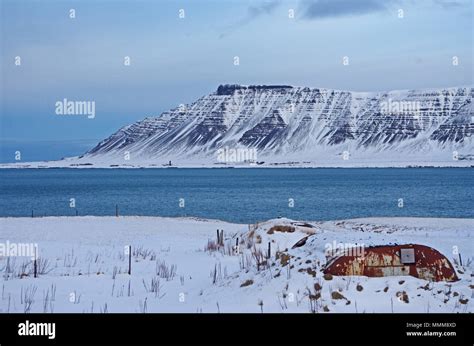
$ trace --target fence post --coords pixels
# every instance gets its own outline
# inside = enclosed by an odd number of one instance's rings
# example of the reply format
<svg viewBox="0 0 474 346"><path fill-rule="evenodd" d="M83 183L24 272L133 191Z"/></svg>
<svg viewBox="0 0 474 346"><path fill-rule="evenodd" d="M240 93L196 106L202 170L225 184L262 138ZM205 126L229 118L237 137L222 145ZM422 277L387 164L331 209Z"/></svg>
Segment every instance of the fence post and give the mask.
<svg viewBox="0 0 474 346"><path fill-rule="evenodd" d="M34 278L37 278L37 257L36 246L34 249Z"/></svg>
<svg viewBox="0 0 474 346"><path fill-rule="evenodd" d="M120 216L119 215L118 209L118 205L116 203L116 209L115 207L116 211L116 217Z"/></svg>
<svg viewBox="0 0 474 346"><path fill-rule="evenodd" d="M129 265L128 274L131 275L131 264L132 248L130 244L129 247Z"/></svg>
<svg viewBox="0 0 474 346"><path fill-rule="evenodd" d="M270 259L271 255L271 242L268 242L268 252L267 259Z"/></svg>

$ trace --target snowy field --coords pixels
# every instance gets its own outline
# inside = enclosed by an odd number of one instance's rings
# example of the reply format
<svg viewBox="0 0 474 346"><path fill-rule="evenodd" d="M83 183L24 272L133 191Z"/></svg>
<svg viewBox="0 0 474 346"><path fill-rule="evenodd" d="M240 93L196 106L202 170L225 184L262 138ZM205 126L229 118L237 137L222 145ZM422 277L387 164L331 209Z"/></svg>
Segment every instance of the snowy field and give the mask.
<svg viewBox="0 0 474 346"><path fill-rule="evenodd" d="M228 223L220 221L191 218L127 217L86 217L0 218L0 244L16 245L36 243L38 247L37 278L33 277L33 262L30 257L0 256L0 312L95 312L192 312L215 313L248 312L252 313L269 312L352 312L365 313L380 312L437 312L460 313L473 312L473 252L474 219L375 218L319 222L298 222L287 219L276 219L253 225ZM460 280L456 282L430 282L409 276L371 278L362 276L340 277L324 275L320 269L326 263L325 250L328 245L336 243L373 245L415 243L434 247L451 261ZM217 244L216 229L223 230L222 245ZM304 246L292 249L295 243L309 235ZM127 251L131 245L131 275L128 274L129 258ZM293 232L284 232L285 226L294 228ZM462 255L463 266L459 265L458 252ZM270 259L266 258L270 242Z"/></svg>

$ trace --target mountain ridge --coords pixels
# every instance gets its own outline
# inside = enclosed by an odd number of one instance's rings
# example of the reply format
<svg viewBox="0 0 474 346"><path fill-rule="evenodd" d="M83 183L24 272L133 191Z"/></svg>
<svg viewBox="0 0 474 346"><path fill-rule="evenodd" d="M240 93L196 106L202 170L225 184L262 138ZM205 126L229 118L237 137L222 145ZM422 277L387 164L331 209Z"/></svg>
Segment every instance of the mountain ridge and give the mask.
<svg viewBox="0 0 474 346"><path fill-rule="evenodd" d="M286 85L254 85L222 84L213 92L200 98L188 105L181 105L156 117L149 117L121 128L85 154L83 158L92 158L103 155L110 156L121 156L125 150L133 156L154 159L159 157L176 158L207 157L215 155L216 150L223 147L240 148L256 148L261 157L275 157L309 151L316 146L331 149L346 144L350 151L404 149L413 151L424 148L429 152L429 146L451 150L468 148L469 155L472 151L472 135L474 131L472 101L474 91L473 87L454 87L441 89L399 90L384 92L359 92L343 91L321 88L297 87Z"/></svg>

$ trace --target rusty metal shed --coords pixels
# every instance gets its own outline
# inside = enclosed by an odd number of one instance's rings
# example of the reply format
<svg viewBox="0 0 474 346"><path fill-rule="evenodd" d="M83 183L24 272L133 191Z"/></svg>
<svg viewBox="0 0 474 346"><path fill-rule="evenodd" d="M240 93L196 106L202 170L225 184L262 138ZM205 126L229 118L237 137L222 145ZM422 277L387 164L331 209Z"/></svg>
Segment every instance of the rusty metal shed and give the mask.
<svg viewBox="0 0 474 346"><path fill-rule="evenodd" d="M433 281L459 281L454 268L447 258L438 251L428 246L413 244L407 244L405 245L392 245L376 246L365 248L363 256L349 255L343 254L333 258L326 265L324 272L337 276L352 275L361 275L371 277L410 275L422 279Z"/></svg>

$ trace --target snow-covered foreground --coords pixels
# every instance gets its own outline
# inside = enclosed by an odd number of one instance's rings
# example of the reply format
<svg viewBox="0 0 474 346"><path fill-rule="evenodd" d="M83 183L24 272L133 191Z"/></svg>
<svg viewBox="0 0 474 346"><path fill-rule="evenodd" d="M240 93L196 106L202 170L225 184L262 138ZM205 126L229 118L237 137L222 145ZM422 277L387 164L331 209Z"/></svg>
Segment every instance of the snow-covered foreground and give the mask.
<svg viewBox="0 0 474 346"><path fill-rule="evenodd" d="M473 251L474 219L377 218L319 222L298 222L287 219L276 219L254 225L232 224L220 221L188 218L130 217L87 217L0 218L0 244L19 245L26 243L38 243L38 278L34 278L32 260L28 257L0 256L0 312L254 312L422 312L473 312ZM322 273L321 268L326 262L325 251L328 245L340 243L372 245L394 243L414 243L432 246L446 256L454 266L460 279L456 282L430 282L409 276L371 278L361 276L331 277ZM223 246L216 245L216 229L224 230ZM129 258L126 251L128 245L132 246L131 275L127 274ZM292 249L294 243L309 235L305 245ZM463 267L457 263L458 255L453 254L454 249L462 254ZM266 259L269 242L271 257Z"/></svg>

